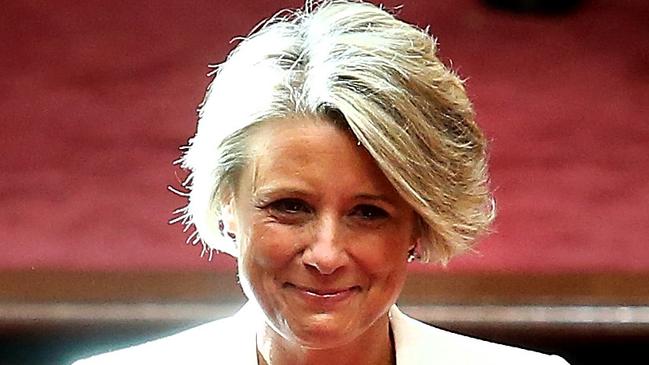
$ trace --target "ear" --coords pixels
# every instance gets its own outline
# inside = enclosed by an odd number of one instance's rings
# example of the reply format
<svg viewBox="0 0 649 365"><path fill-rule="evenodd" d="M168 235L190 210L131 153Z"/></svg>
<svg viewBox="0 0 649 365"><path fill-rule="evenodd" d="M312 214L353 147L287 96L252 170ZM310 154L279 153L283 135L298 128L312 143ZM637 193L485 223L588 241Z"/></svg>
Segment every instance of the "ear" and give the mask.
<svg viewBox="0 0 649 365"><path fill-rule="evenodd" d="M417 213L415 216L415 222L410 239L409 251L416 250L421 247L421 241L425 233L425 228L424 230L425 224L422 218Z"/></svg>
<svg viewBox="0 0 649 365"><path fill-rule="evenodd" d="M408 251L407 262L410 263L418 260L422 257L421 256L419 252L420 247L420 241L418 238L415 243L410 246Z"/></svg>
<svg viewBox="0 0 649 365"><path fill-rule="evenodd" d="M236 208L234 199L229 199L227 203L222 206L221 213L221 220L223 223L223 234L229 236L233 239L238 231L238 221L236 212Z"/></svg>

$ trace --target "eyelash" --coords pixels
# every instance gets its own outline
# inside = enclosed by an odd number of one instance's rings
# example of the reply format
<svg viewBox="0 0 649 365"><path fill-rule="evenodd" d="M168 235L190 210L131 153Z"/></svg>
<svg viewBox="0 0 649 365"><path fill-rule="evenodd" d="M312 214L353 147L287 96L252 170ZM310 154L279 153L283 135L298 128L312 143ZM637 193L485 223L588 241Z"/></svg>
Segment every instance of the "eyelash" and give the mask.
<svg viewBox="0 0 649 365"><path fill-rule="evenodd" d="M271 202L263 208L268 209L277 214L294 216L300 214L308 214L313 212L313 210L307 203L300 199L290 198L284 198ZM361 205L354 206L351 211L351 216L355 216L368 221L373 221L387 218L391 215L387 211L377 206L369 204L359 204Z"/></svg>
<svg viewBox="0 0 649 365"><path fill-rule="evenodd" d="M362 205L355 206L352 211L356 214L357 212L361 213L360 215L362 219L369 220L376 220L388 218L389 216L388 212L381 208L373 205L365 204L360 204Z"/></svg>
<svg viewBox="0 0 649 365"><path fill-rule="evenodd" d="M271 210L280 213L288 214L309 213L312 211L308 204L303 201L299 199L289 198L275 200L266 206Z"/></svg>

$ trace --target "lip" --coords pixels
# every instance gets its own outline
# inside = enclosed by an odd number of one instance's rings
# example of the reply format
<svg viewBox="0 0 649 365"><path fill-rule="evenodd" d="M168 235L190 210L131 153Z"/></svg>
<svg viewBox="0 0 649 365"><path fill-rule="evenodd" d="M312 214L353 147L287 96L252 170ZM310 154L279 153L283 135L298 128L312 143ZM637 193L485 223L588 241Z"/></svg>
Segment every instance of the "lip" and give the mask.
<svg viewBox="0 0 649 365"><path fill-rule="evenodd" d="M343 304L360 290L359 286L327 287L314 287L297 285L290 283L286 283L284 286L293 292L303 301L313 306L328 308Z"/></svg>

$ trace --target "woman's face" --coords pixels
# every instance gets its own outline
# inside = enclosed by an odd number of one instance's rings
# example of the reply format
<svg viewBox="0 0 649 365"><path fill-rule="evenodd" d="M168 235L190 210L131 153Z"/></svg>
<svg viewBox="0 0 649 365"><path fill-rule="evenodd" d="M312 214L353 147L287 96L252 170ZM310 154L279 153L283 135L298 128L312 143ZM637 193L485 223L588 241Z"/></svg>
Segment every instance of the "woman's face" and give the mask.
<svg viewBox="0 0 649 365"><path fill-rule="evenodd" d="M345 344L376 328L387 329L387 311L396 300L405 281L408 251L415 241L415 214L387 180L368 153L346 132L324 121L311 119L273 121L260 128L253 138L251 145L253 159L242 175L227 226L236 233L240 248L238 262L240 278L246 294L260 304L273 331L285 338L311 348L327 348Z"/></svg>

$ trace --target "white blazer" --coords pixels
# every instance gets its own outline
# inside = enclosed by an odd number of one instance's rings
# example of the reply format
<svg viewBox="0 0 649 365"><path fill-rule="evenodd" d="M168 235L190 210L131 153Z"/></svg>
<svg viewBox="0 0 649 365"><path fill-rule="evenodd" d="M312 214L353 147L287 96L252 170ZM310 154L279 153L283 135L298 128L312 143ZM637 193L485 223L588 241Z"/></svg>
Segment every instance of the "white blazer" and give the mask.
<svg viewBox="0 0 649 365"><path fill-rule="evenodd" d="M202 365L224 364L233 365L257 365L257 358L255 334L257 325L263 321L260 307L249 302L233 316L218 320L160 339L136 346L99 355L75 362L73 365L144 364L169 365L175 364ZM523 365L567 365L566 361L559 357L488 342L453 333L430 326L409 317L393 306L389 313L395 344L397 365L435 364L440 365Z"/></svg>

